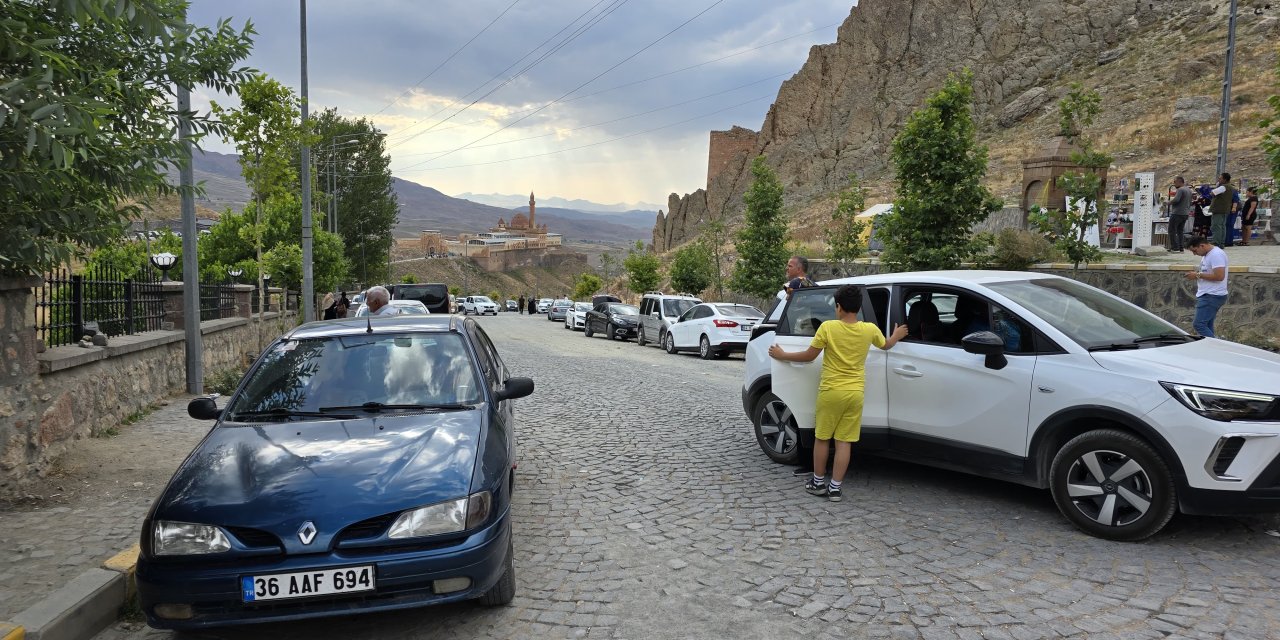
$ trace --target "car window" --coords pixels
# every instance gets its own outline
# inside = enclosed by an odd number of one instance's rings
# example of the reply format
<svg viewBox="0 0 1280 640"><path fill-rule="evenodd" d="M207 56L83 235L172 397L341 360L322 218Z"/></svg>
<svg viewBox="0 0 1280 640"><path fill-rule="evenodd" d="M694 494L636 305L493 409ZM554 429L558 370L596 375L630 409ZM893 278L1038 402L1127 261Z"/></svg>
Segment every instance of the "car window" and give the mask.
<svg viewBox="0 0 1280 640"><path fill-rule="evenodd" d="M575 304L575 311L584 312L591 310L591 305L588 303L584 303L580 302Z"/></svg>
<svg viewBox="0 0 1280 640"><path fill-rule="evenodd" d="M887 335L891 334L891 329L883 325L888 316L890 296L890 289L887 287L867 287L866 292L871 304L876 321L880 323L882 331Z"/></svg>
<svg viewBox="0 0 1280 640"><path fill-rule="evenodd" d="M640 307L640 315L649 315L654 303L654 299L648 298L644 298Z"/></svg>
<svg viewBox="0 0 1280 640"><path fill-rule="evenodd" d="M694 318L697 311L698 307L694 307L687 310L678 318L677 322L682 322L690 320Z"/></svg>
<svg viewBox="0 0 1280 640"><path fill-rule="evenodd" d="M627 315L634 315L638 314L638 308L632 305L613 303L615 304L609 304L609 311L616 314Z"/></svg>
<svg viewBox="0 0 1280 640"><path fill-rule="evenodd" d="M229 419L234 421L239 413L277 410L298 411L318 411L323 407L358 405L368 402L391 404L470 404L482 401L474 363L466 349L461 336L451 333L427 334L400 334L378 333L307 339L282 340L268 349L245 383L244 391L233 399L228 408Z"/></svg>
<svg viewBox="0 0 1280 640"><path fill-rule="evenodd" d="M763 314L760 310L750 305L730 304L718 304L714 306L721 315L736 317L753 318L762 318Z"/></svg>
<svg viewBox="0 0 1280 640"><path fill-rule="evenodd" d="M1085 348L1118 343L1129 343L1141 338L1170 333L1183 334L1180 329L1147 311L1097 289L1071 280L1052 278L993 283L989 287L1017 303ZM1160 346L1159 341L1148 346Z"/></svg>
<svg viewBox="0 0 1280 640"><path fill-rule="evenodd" d="M663 309L663 315L670 317L679 316L689 309L698 304L696 301L688 299L667 299L662 301Z"/></svg>
<svg viewBox="0 0 1280 640"><path fill-rule="evenodd" d="M501 384L505 381L507 374L505 365L498 354L496 349L487 335L477 322L471 328L480 351L484 354L484 358L488 360L492 363L493 368L491 372L490 381L495 384Z"/></svg>
<svg viewBox="0 0 1280 640"><path fill-rule="evenodd" d="M812 287L793 291L783 311L777 327L777 335L813 336L823 321L836 319L834 295L838 287ZM859 319L863 318L861 311L858 315Z"/></svg>

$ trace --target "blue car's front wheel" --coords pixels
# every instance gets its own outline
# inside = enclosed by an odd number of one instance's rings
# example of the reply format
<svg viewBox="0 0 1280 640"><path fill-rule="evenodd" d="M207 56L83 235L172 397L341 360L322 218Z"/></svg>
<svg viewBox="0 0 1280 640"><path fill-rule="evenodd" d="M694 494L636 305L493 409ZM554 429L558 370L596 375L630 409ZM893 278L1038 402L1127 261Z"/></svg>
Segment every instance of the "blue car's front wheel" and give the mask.
<svg viewBox="0 0 1280 640"><path fill-rule="evenodd" d="M480 602L487 606L501 606L509 604L514 599L515 589L515 575L513 543L509 537L507 554L504 571L497 583L479 598Z"/></svg>

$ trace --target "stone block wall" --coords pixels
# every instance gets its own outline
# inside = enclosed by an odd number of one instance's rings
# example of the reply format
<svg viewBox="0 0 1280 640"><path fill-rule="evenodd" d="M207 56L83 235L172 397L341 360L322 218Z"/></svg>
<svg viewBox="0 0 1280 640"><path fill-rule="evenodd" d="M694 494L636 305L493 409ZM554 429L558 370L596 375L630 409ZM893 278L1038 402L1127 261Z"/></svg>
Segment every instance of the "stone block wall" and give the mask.
<svg viewBox="0 0 1280 640"><path fill-rule="evenodd" d="M734 126L731 130L710 132L707 182L708 186L716 176L729 167L737 155L751 152L755 147L759 134L753 130L738 126Z"/></svg>
<svg viewBox="0 0 1280 640"><path fill-rule="evenodd" d="M155 331L137 335L110 337L107 347L62 346L38 353L30 288L39 286L39 278L0 280L0 337L5 341L0 382L0 497L18 496L27 480L47 473L58 456L64 453L71 442L101 433L130 415L185 389L185 335L183 331ZM244 367L271 340L296 324L295 312L265 314L259 344L257 319L232 318L202 322L203 369L206 375L231 367Z"/></svg>

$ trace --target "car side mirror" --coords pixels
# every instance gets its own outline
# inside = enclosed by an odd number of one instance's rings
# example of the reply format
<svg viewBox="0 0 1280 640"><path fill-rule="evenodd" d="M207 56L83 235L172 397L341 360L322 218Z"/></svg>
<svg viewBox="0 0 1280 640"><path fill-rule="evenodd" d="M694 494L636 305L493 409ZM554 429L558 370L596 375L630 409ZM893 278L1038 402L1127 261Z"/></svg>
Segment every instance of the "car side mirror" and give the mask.
<svg viewBox="0 0 1280 640"><path fill-rule="evenodd" d="M497 392L496 396L496 400L500 401L525 397L531 395L535 387L534 382L531 378L525 377L514 377L506 380L502 389Z"/></svg>
<svg viewBox="0 0 1280 640"><path fill-rule="evenodd" d="M190 417L199 420L217 420L221 415L222 411L216 406L216 400L217 394L211 396L199 397L190 401L188 405L188 413Z"/></svg>
<svg viewBox="0 0 1280 640"><path fill-rule="evenodd" d="M986 356L985 365L988 369L998 370L1003 369L1007 364L1007 359L1004 354L1004 340L995 333L988 331L979 331L968 334L962 338L962 347L967 352Z"/></svg>

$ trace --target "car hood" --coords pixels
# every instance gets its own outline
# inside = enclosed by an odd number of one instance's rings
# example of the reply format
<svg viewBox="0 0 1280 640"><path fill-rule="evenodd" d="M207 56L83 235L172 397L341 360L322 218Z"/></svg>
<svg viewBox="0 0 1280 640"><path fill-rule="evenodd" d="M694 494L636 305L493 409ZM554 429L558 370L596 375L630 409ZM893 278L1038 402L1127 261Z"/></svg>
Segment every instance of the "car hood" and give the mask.
<svg viewBox="0 0 1280 640"><path fill-rule="evenodd" d="M408 508L467 496L478 456L480 428L485 410L479 409L435 414L377 417L365 419L222 426L214 429L178 470L156 505L154 517L159 519L255 528L272 531L288 544L302 523L310 519L320 532L316 542L323 542L350 523Z"/></svg>
<svg viewBox="0 0 1280 640"><path fill-rule="evenodd" d="M1170 382L1192 384L1224 389L1273 393L1280 388L1280 355L1256 348L1228 341L1206 338L1194 342L1122 351L1095 352L1091 354L1102 367L1118 373Z"/></svg>

